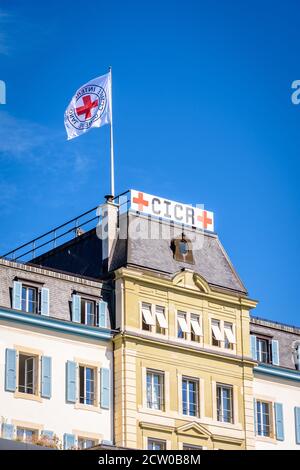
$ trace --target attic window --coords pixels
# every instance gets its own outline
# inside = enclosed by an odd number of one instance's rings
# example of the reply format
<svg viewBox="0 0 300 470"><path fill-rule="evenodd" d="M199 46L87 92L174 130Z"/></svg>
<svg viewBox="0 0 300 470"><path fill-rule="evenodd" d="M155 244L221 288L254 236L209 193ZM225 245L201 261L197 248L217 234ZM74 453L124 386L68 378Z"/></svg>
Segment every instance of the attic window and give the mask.
<svg viewBox="0 0 300 470"><path fill-rule="evenodd" d="M186 256L189 250L188 243L186 240L182 240L180 241L179 242L179 248L180 254L184 256L185 254Z"/></svg>
<svg viewBox="0 0 300 470"><path fill-rule="evenodd" d="M192 248L192 244L190 240L186 237L184 233L182 233L181 237L175 238L177 239L172 240L171 246L175 260L191 264L195 264L194 263Z"/></svg>

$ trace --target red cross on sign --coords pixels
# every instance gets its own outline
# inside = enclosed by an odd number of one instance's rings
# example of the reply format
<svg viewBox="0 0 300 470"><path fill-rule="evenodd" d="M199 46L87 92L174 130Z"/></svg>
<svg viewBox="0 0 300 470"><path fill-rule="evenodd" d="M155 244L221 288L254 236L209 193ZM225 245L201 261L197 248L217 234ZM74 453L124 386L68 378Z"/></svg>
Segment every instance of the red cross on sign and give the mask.
<svg viewBox="0 0 300 470"><path fill-rule="evenodd" d="M212 224L212 219L207 217L207 211L204 210L202 213L202 216L198 216L197 219L198 220L203 224L203 228L206 229L208 225Z"/></svg>
<svg viewBox="0 0 300 470"><path fill-rule="evenodd" d="M145 206L146 208L149 204L149 202L143 199L143 194L144 193L140 192L138 193L138 197L134 197L132 202L138 204L138 209L139 211L143 211L143 207Z"/></svg>
<svg viewBox="0 0 300 470"><path fill-rule="evenodd" d="M77 115L79 116L85 114L85 120L90 118L92 117L91 110L94 108L98 107L98 99L96 99L93 101L91 100L91 96L89 95L82 97L83 102L83 106L76 108Z"/></svg>

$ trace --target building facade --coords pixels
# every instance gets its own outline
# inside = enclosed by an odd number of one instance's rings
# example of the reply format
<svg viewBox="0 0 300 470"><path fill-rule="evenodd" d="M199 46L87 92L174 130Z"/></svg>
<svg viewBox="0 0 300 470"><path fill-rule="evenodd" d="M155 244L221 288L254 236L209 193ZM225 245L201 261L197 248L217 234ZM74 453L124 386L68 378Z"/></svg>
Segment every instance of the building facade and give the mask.
<svg viewBox="0 0 300 470"><path fill-rule="evenodd" d="M298 448L300 439L299 366L299 329L251 318L250 313L257 302L249 298L248 294L214 230L213 213L136 191L131 191L114 200L108 199L97 213L98 226L83 232L78 221L74 238L22 264L0 258L0 344L2 437L25 439L57 436L63 448L87 448L95 445L137 449L209 449L233 449Z"/></svg>
<svg viewBox="0 0 300 470"><path fill-rule="evenodd" d="M254 382L253 386L254 398L255 430L256 449L276 450L291 449L300 451L300 329L294 327L257 318L252 318L250 326L251 334L251 343L252 357L258 361L258 365L254 369Z"/></svg>
<svg viewBox="0 0 300 470"><path fill-rule="evenodd" d="M116 308L116 327L120 332L114 337L115 351L115 438L117 445L147 449L254 449L253 390L253 361L250 356L249 339L249 312L257 303L250 300L216 235L185 229L173 227L169 233L170 225L160 221L151 220L139 214L129 216L126 255L126 266L115 270ZM163 231L169 235L159 238L130 239L130 225L138 226L141 233ZM185 245L183 256L175 250L177 242Z"/></svg>
<svg viewBox="0 0 300 470"><path fill-rule="evenodd" d="M0 400L1 434L3 438L42 443L60 448L83 448L103 442L113 442L113 403L112 380L113 351L109 309L110 289L99 281L85 279L51 270L16 263L0 259Z"/></svg>

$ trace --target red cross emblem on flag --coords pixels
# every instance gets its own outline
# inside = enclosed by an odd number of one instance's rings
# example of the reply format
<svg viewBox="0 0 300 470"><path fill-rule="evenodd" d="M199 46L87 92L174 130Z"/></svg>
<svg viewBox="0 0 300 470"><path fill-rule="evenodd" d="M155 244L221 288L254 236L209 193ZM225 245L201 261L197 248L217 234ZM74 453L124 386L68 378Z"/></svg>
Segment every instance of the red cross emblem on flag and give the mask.
<svg viewBox="0 0 300 470"><path fill-rule="evenodd" d="M82 97L83 105L75 108L78 116L84 115L84 119L86 120L91 118L92 116L91 110L94 108L98 109L99 102L98 99L92 100L91 95L87 95Z"/></svg>
<svg viewBox="0 0 300 470"><path fill-rule="evenodd" d="M82 86L82 87L78 89L66 109L64 122L67 133L69 139L76 137L87 131L93 127L100 127L111 122L111 76L110 72L108 74L98 77Z"/></svg>

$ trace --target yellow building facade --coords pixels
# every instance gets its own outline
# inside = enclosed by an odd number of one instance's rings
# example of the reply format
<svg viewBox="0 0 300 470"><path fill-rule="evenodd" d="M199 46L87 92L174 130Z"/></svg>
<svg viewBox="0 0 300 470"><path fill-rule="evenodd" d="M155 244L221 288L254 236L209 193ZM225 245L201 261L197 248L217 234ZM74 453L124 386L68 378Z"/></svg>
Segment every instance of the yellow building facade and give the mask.
<svg viewBox="0 0 300 470"><path fill-rule="evenodd" d="M116 294L116 326L121 329L114 339L115 439L116 445L142 449L254 449L253 396L253 361L250 357L249 332L249 310L257 304L245 295L213 286L191 266L182 268L172 276L153 270L135 266L120 269L115 272Z"/></svg>

